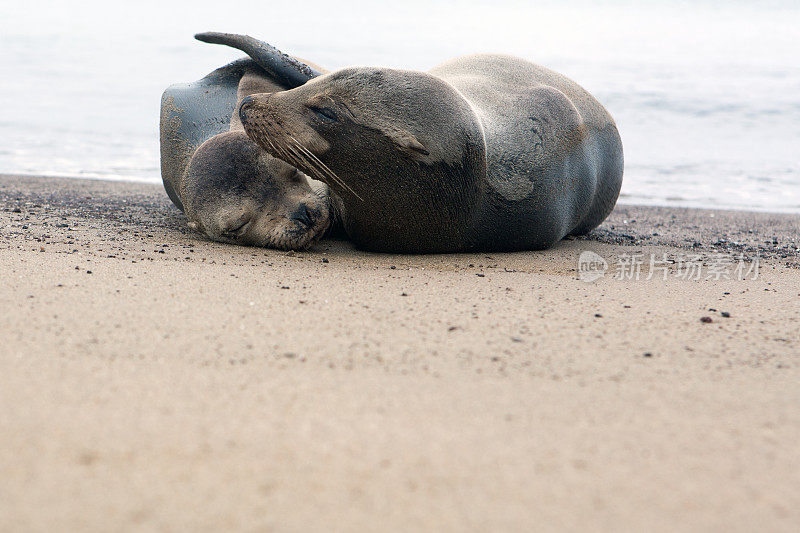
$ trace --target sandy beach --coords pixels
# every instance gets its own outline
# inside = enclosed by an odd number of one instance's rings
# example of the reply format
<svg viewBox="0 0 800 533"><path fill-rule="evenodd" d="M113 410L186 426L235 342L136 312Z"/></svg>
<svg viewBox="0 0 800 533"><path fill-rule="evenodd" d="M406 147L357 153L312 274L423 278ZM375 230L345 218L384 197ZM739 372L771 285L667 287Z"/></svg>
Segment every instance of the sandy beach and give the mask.
<svg viewBox="0 0 800 533"><path fill-rule="evenodd" d="M622 206L594 233L543 252L411 256L364 253L341 241L325 240L303 253L231 246L208 241L190 230L159 185L0 175L0 333L0 530L5 531L377 531L632 531L795 531L800 520L800 258L800 215ZM580 279L579 255L589 250L607 261L607 271L593 283Z"/></svg>

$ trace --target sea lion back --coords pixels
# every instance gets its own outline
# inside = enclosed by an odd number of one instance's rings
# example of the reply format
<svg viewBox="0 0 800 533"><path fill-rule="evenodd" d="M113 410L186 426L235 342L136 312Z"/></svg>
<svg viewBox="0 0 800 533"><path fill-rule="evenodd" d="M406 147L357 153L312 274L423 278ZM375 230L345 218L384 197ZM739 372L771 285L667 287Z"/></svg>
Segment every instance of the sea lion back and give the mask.
<svg viewBox="0 0 800 533"><path fill-rule="evenodd" d="M468 100L483 123L487 152L487 191L482 211L474 229L479 247L493 246L502 249L547 248L570 233L589 225L593 228L610 213L618 195L622 172L621 146L614 122L601 104L575 82L551 70L519 58L502 55L471 55L452 60L433 69L430 73L450 83Z"/></svg>

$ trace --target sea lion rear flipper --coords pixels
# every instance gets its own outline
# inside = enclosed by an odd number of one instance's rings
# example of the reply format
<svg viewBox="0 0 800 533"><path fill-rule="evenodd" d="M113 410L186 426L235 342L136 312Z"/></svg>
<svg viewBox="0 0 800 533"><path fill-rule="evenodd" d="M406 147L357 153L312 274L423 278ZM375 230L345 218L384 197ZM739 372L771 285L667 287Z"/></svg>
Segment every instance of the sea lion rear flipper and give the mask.
<svg viewBox="0 0 800 533"><path fill-rule="evenodd" d="M161 171L165 188L172 201L183 211L183 206L178 193L181 178L195 150L206 140L218 134L229 130L231 118L237 102L237 92L240 80L245 73L257 67L252 59L240 59L222 67L195 82L174 84L168 87L163 94L161 102L160 127Z"/></svg>
<svg viewBox="0 0 800 533"><path fill-rule="evenodd" d="M196 39L203 42L226 45L241 50L246 53L260 66L282 83L292 88L302 85L311 79L320 75L319 71L283 53L269 44L246 35L215 32L203 32L195 35Z"/></svg>

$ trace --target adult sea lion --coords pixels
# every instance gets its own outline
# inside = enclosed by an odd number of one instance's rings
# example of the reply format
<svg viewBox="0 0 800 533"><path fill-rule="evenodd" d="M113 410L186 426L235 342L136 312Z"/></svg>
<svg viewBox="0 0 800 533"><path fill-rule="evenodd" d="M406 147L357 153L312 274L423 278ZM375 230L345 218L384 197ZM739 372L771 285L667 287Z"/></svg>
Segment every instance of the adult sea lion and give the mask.
<svg viewBox="0 0 800 533"><path fill-rule="evenodd" d="M243 99L238 111L246 133L264 149L330 186L332 198L349 237L363 249L391 252L438 252L545 249L568 235L585 234L598 225L613 210L621 186L623 162L621 141L613 119L598 101L576 83L562 75L526 60L504 55L471 55L449 61L427 72L368 67L345 68L316 78L297 88L277 93L252 95Z"/></svg>
<svg viewBox="0 0 800 533"><path fill-rule="evenodd" d="M322 183L308 180L301 171L264 151L245 134L237 113L233 112L239 100L249 94L280 91L297 86L320 71L281 53L266 44L246 36L214 33L196 35L199 40L234 46L247 52L252 58L237 61L218 69L197 82L170 86L162 98L161 126L162 176L167 193L176 205L186 213L190 226L216 241L288 249L303 248L319 238L329 225L327 187Z"/></svg>

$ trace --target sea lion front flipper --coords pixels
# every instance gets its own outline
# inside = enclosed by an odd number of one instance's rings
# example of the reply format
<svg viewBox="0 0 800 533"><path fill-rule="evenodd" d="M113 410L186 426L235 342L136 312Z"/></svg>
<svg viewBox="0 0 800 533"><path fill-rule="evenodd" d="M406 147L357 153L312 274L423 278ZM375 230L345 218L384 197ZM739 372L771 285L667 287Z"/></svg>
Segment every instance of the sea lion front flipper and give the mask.
<svg viewBox="0 0 800 533"><path fill-rule="evenodd" d="M283 53L269 44L246 35L215 32L203 32L195 35L196 39L206 43L221 44L241 50L246 53L260 66L281 83L291 88L301 86L309 80L320 75L319 71Z"/></svg>

